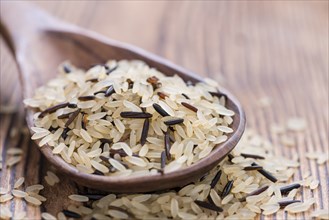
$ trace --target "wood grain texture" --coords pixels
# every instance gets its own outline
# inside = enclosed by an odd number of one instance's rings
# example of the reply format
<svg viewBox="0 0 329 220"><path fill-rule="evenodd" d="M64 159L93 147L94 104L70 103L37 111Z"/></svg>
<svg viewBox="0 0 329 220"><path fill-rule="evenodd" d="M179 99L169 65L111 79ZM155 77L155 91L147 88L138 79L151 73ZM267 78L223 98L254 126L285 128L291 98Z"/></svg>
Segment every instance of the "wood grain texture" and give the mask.
<svg viewBox="0 0 329 220"><path fill-rule="evenodd" d="M188 2L184 1L172 2L164 2L96 1L92 2L82 1L63 2L59 1L34 1L51 13L65 20L93 30L112 38L133 44L167 58L203 76L209 76L221 82L237 96L246 111L248 127L271 139L276 146L276 154L291 157L297 153L300 157L301 167L294 179L299 180L302 174L308 171L315 177L320 179L320 187L311 193L301 193L298 198L305 198L315 197L318 205L312 208L328 208L329 200L328 163L320 166L304 157L307 151L323 151L328 155L329 112L328 39L328 1L280 1ZM13 127L22 130L24 126L24 117L16 68L8 49L1 40L0 57L1 76L0 101L2 110L7 106L14 106L17 111L13 114L1 114L0 145L1 154L6 161L5 150L10 147L22 147L27 153L22 162L10 170L5 168L1 171L1 186L13 185L20 176L26 176L27 185L43 181L43 175L50 167L30 141L28 135L12 133ZM78 190L73 182L62 177L63 183L52 188L47 187L43 193L49 200L42 209L24 205L21 201L16 199L5 205L10 207L12 211L27 210L29 219L40 219L40 211L47 210L54 213L68 204L67 194L58 193L64 188L66 193ZM302 133L288 135L294 138L296 145L287 149L281 142L279 136L271 134L270 129L271 124L284 124L286 120L293 116L304 117L308 123L308 129ZM281 219L309 219L309 213L298 215L288 215L281 211L272 218ZM263 97L270 97L271 106L260 108L258 100Z"/></svg>

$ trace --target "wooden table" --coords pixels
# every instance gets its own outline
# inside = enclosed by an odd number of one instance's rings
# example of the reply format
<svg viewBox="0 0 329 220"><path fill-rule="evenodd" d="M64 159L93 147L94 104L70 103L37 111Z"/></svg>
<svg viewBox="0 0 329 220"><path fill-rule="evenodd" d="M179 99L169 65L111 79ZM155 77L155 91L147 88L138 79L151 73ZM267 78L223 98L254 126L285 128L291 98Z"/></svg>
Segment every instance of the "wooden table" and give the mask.
<svg viewBox="0 0 329 220"><path fill-rule="evenodd" d="M328 1L225 1L193 2L183 1L169 2L159 1L155 2L119 1L36 1L35 3L56 16L68 21L103 34L108 37L133 44L167 58L203 76L208 76L220 81L238 97L246 111L248 127L256 130L262 135L269 138L276 146L276 154L291 157L296 154L300 157L301 169L293 179L297 180L307 171L320 180L320 186L312 194L304 193L299 198L315 197L318 204L315 208L328 208L329 195L328 163L320 166L305 157L306 152L323 151L328 155L329 98L328 83L328 19ZM27 135L22 133L24 126L24 115L16 66L11 55L1 38L1 112L0 147L5 164L7 147L21 147L26 153L20 163L13 168L1 170L1 186L12 185L20 177L24 175L28 184L43 182L43 176L49 166ZM308 126L305 132L290 135L295 141L294 147L287 147L281 144L279 136L269 132L272 124L284 124L286 120L293 116L306 118ZM77 190L75 184L62 176L63 183L55 187L45 189L44 193L49 199L41 209L43 211L55 212L68 204L67 197L59 192L64 189L71 191ZM40 209L24 205L21 200L14 199L9 205L12 211L27 210L29 219L40 219ZM295 215L295 219L309 219L309 213L301 215ZM14 113L8 114L2 113L11 106L15 109ZM281 211L273 218L284 219L285 213ZM265 100L270 105L260 106Z"/></svg>

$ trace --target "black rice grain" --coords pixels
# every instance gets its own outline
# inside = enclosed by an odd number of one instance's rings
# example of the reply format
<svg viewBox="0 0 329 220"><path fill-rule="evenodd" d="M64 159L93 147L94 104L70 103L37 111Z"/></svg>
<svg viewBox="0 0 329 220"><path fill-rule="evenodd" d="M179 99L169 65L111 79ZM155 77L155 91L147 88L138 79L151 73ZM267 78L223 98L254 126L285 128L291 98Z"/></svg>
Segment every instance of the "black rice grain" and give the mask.
<svg viewBox="0 0 329 220"><path fill-rule="evenodd" d="M164 139L165 147L166 156L169 161L171 159L170 150L171 147L170 140L169 130L168 129L165 133Z"/></svg>
<svg viewBox="0 0 329 220"><path fill-rule="evenodd" d="M63 214L67 217L74 218L81 218L83 217L79 214L72 211L66 210L62 210Z"/></svg>
<svg viewBox="0 0 329 220"><path fill-rule="evenodd" d="M66 74L71 73L72 70L71 69L69 65L68 64L64 64L63 67L63 69Z"/></svg>
<svg viewBox="0 0 329 220"><path fill-rule="evenodd" d="M103 161L108 163L110 158L103 155L102 154L99 158Z"/></svg>
<svg viewBox="0 0 329 220"><path fill-rule="evenodd" d="M291 184L286 186L281 187L280 190L282 194L286 194L290 192L291 190L300 188L302 186L298 183L293 183L295 184Z"/></svg>
<svg viewBox="0 0 329 220"><path fill-rule="evenodd" d="M233 186L234 181L232 180L230 181L228 181L223 190L221 194L221 198L225 198L230 192Z"/></svg>
<svg viewBox="0 0 329 220"><path fill-rule="evenodd" d="M247 171L260 170L264 168L261 166L247 166L243 168L243 170Z"/></svg>
<svg viewBox="0 0 329 220"><path fill-rule="evenodd" d="M232 159L235 157L231 154L229 154L227 155L229 159L227 160L230 162L232 162Z"/></svg>
<svg viewBox="0 0 329 220"><path fill-rule="evenodd" d="M100 143L105 143L112 144L112 140L110 139L102 138L98 139L102 142Z"/></svg>
<svg viewBox="0 0 329 220"><path fill-rule="evenodd" d="M168 126L170 126L182 123L184 122L184 119L180 118L176 118L178 119L171 119L163 122Z"/></svg>
<svg viewBox="0 0 329 220"><path fill-rule="evenodd" d="M68 108L77 108L77 104L73 103L69 103L68 106Z"/></svg>
<svg viewBox="0 0 329 220"><path fill-rule="evenodd" d="M128 156L124 150L123 149L113 150L115 149L110 149L110 157L113 158L115 154L119 154L121 157L125 157Z"/></svg>
<svg viewBox="0 0 329 220"><path fill-rule="evenodd" d="M95 95L103 93L106 93L106 91L101 91L103 90L99 91L98 91L93 94Z"/></svg>
<svg viewBox="0 0 329 220"><path fill-rule="evenodd" d="M222 212L223 210L222 208L210 203L198 200L194 201L198 206L203 208L218 212Z"/></svg>
<svg viewBox="0 0 329 220"><path fill-rule="evenodd" d="M122 118L151 118L152 116L153 115L149 113L139 112L125 111L127 112L121 112L120 115Z"/></svg>
<svg viewBox="0 0 329 220"><path fill-rule="evenodd" d="M194 112L197 112L199 110L197 108L190 104L185 102L181 102L182 105L190 110Z"/></svg>
<svg viewBox="0 0 329 220"><path fill-rule="evenodd" d="M250 193L246 196L240 199L241 203L242 202L246 201L246 197L258 195L265 191L270 187L268 186L264 186Z"/></svg>
<svg viewBox="0 0 329 220"><path fill-rule="evenodd" d="M163 170L165 168L166 160L166 151L162 151L161 154L161 169Z"/></svg>
<svg viewBox="0 0 329 220"><path fill-rule="evenodd" d="M109 86L109 87L106 91L105 93L105 97L109 97L110 96L114 93L115 93L115 91L113 85Z"/></svg>
<svg viewBox="0 0 329 220"><path fill-rule="evenodd" d="M107 69L106 72L107 76L108 75L112 72L118 68L118 66L112 67L114 68L109 69L108 65L106 69Z"/></svg>
<svg viewBox="0 0 329 220"><path fill-rule="evenodd" d="M77 110L71 114L71 115L65 124L66 129L74 120L78 115L80 113L81 109L79 109Z"/></svg>
<svg viewBox="0 0 329 220"><path fill-rule="evenodd" d="M150 123L148 118L146 118L143 124L142 135L141 133L141 138L140 142L142 146L146 143L146 141L149 129L149 123Z"/></svg>
<svg viewBox="0 0 329 220"><path fill-rule="evenodd" d="M50 114L53 113L59 109L67 107L69 104L67 101L66 103L62 103L48 108L41 112L38 117L41 118L43 118L46 114Z"/></svg>
<svg viewBox="0 0 329 220"><path fill-rule="evenodd" d="M183 95L186 99L190 99L190 97L183 93L182 92L182 97Z"/></svg>
<svg viewBox="0 0 329 220"><path fill-rule="evenodd" d="M96 170L92 173L95 175L105 176L104 175L104 173L98 170Z"/></svg>
<svg viewBox="0 0 329 220"><path fill-rule="evenodd" d="M265 159L265 157L259 155L249 154L241 153L241 157L242 156L246 158L261 159Z"/></svg>
<svg viewBox="0 0 329 220"><path fill-rule="evenodd" d="M128 88L131 89L133 88L134 82L130 79L128 79L126 80L128 84Z"/></svg>
<svg viewBox="0 0 329 220"><path fill-rule="evenodd" d="M78 97L78 100L83 101L88 101L93 100L97 97L93 96L82 96Z"/></svg>
<svg viewBox="0 0 329 220"><path fill-rule="evenodd" d="M86 82L91 82L95 83L98 82L98 78L94 78L86 80Z"/></svg>
<svg viewBox="0 0 329 220"><path fill-rule="evenodd" d="M171 116L158 104L154 103L153 106L153 107L162 117L169 116Z"/></svg>
<svg viewBox="0 0 329 220"><path fill-rule="evenodd" d="M285 201L278 202L279 206L280 204L280 208L283 208L293 203L301 202L301 200L289 200Z"/></svg>
<svg viewBox="0 0 329 220"><path fill-rule="evenodd" d="M277 178L267 171L263 169L259 169L261 170L256 170L263 175L265 177L271 181L275 183L276 181L277 183ZM250 164L253 166L258 166L258 164L254 163Z"/></svg>
<svg viewBox="0 0 329 220"><path fill-rule="evenodd" d="M202 176L201 177L199 180L200 182L204 180L205 180L205 179L208 175L209 173L208 172L206 173Z"/></svg>
<svg viewBox="0 0 329 220"><path fill-rule="evenodd" d="M70 129L67 127L65 128L64 128L62 133L61 136L64 140L65 140L68 135L69 134L67 134Z"/></svg>
<svg viewBox="0 0 329 220"><path fill-rule="evenodd" d="M227 99L227 95L220 92L208 92L213 96L215 96L219 98L224 97L226 101Z"/></svg>
<svg viewBox="0 0 329 220"><path fill-rule="evenodd" d="M69 116L74 112L70 112L65 114L60 115L56 118L61 119L69 118Z"/></svg>
<svg viewBox="0 0 329 220"><path fill-rule="evenodd" d="M216 174L214 178L212 180L210 185L212 189L213 188L214 188L220 179L222 172L220 169Z"/></svg>

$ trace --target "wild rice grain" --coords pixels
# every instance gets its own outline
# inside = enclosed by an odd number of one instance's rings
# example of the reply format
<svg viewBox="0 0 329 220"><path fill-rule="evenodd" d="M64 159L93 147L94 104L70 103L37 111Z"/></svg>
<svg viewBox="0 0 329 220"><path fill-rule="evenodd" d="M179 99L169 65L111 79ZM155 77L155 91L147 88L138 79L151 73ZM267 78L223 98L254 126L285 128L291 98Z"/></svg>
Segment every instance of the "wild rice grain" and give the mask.
<svg viewBox="0 0 329 220"><path fill-rule="evenodd" d="M146 142L147 137L149 129L149 125L150 123L149 119L145 119L143 126L141 137L141 138L140 142L143 147Z"/></svg>
<svg viewBox="0 0 329 220"><path fill-rule="evenodd" d="M299 203L302 201L298 200L289 200L285 201L278 202L279 206L280 204L280 208L284 208L289 205L293 203Z"/></svg>
<svg viewBox="0 0 329 220"><path fill-rule="evenodd" d="M139 112L134 112L129 111L125 112L121 112L120 115L123 118L151 118L152 116L153 115L149 113Z"/></svg>
<svg viewBox="0 0 329 220"><path fill-rule="evenodd" d="M186 99L190 99L190 97L183 93L181 95L185 97Z"/></svg>
<svg viewBox="0 0 329 220"><path fill-rule="evenodd" d="M246 197L258 195L267 190L269 187L267 184L266 186L264 186L250 193L245 197L241 198L240 201L242 202L246 201Z"/></svg>
<svg viewBox="0 0 329 220"><path fill-rule="evenodd" d="M166 162L166 151L162 151L161 154L161 169L163 170L165 168Z"/></svg>
<svg viewBox="0 0 329 220"><path fill-rule="evenodd" d="M69 103L67 107L70 108L77 108L77 104L73 103Z"/></svg>
<svg viewBox="0 0 329 220"><path fill-rule="evenodd" d="M241 157L242 156L246 158L261 159L265 159L265 157L259 155L249 154L241 153Z"/></svg>
<svg viewBox="0 0 329 220"><path fill-rule="evenodd" d="M77 110L71 114L71 115L65 124L65 128L67 128L74 120L78 115L80 113L81 109L79 109Z"/></svg>
<svg viewBox="0 0 329 220"><path fill-rule="evenodd" d="M216 174L214 178L212 180L210 185L212 190L217 184L218 182L219 181L222 174L222 170L219 170Z"/></svg>
<svg viewBox="0 0 329 220"><path fill-rule="evenodd" d="M277 178L272 175L272 174L267 171L263 169L259 170L256 170L260 173L265 177L271 181L275 183L276 181L277 183ZM258 164L254 163L252 163L252 166L259 166Z"/></svg>
<svg viewBox="0 0 329 220"><path fill-rule="evenodd" d="M261 166L247 166L242 169L246 171L258 170L262 170L264 168Z"/></svg>
<svg viewBox="0 0 329 220"><path fill-rule="evenodd" d="M163 122L168 126L170 126L182 123L184 122L184 119L180 118L176 118L178 119L173 119L165 121Z"/></svg>
<svg viewBox="0 0 329 220"><path fill-rule="evenodd" d="M82 96L78 97L78 100L83 101L88 101L93 100L97 97L93 96Z"/></svg>
<svg viewBox="0 0 329 220"><path fill-rule="evenodd" d="M113 85L110 85L108 89L105 91L105 95L103 96L108 97L115 93L115 91Z"/></svg>
<svg viewBox="0 0 329 220"><path fill-rule="evenodd" d="M221 198L223 198L227 196L230 192L233 186L234 181L232 180L230 181L228 181L226 185L225 185L221 195Z"/></svg>
<svg viewBox="0 0 329 220"><path fill-rule="evenodd" d="M185 102L181 102L182 105L190 110L194 112L197 112L198 110L198 109L190 104Z"/></svg>
<svg viewBox="0 0 329 220"><path fill-rule="evenodd" d="M153 107L162 117L171 116L158 104L154 103L153 106Z"/></svg>
<svg viewBox="0 0 329 220"><path fill-rule="evenodd" d="M43 118L46 114L50 114L53 113L59 109L67 107L70 104L67 102L65 103L61 103L46 109L40 113L38 117L41 118Z"/></svg>
<svg viewBox="0 0 329 220"><path fill-rule="evenodd" d="M105 143L112 144L113 141L109 139L104 138L100 138L102 139L98 139L102 142L100 143Z"/></svg>
<svg viewBox="0 0 329 220"><path fill-rule="evenodd" d="M70 115L74 112L70 112L68 113L57 116L59 117L56 118L61 119L65 119L70 117Z"/></svg>
<svg viewBox="0 0 329 220"><path fill-rule="evenodd" d="M165 147L166 156L168 160L171 160L171 156L170 151L171 147L170 140L169 130L168 129L165 133L164 139Z"/></svg>
<svg viewBox="0 0 329 220"><path fill-rule="evenodd" d="M117 66L114 67L110 69L107 69L106 72L107 76L108 75L114 71L119 67Z"/></svg>
<svg viewBox="0 0 329 220"><path fill-rule="evenodd" d="M280 190L282 194L286 194L290 192L291 190L300 188L302 186L298 183L293 183L295 184L288 185L280 188Z"/></svg>
<svg viewBox="0 0 329 220"><path fill-rule="evenodd" d="M67 217L72 218L79 218L83 217L79 214L69 210L64 209L63 211L62 209L63 214Z"/></svg>
<svg viewBox="0 0 329 220"><path fill-rule="evenodd" d="M65 65L62 65L63 71L67 74L71 73L72 69L71 71L71 67L67 64L63 64Z"/></svg>
<svg viewBox="0 0 329 220"><path fill-rule="evenodd" d="M223 209L213 204L198 200L194 201L197 205L203 208L218 212L222 212L223 210Z"/></svg>

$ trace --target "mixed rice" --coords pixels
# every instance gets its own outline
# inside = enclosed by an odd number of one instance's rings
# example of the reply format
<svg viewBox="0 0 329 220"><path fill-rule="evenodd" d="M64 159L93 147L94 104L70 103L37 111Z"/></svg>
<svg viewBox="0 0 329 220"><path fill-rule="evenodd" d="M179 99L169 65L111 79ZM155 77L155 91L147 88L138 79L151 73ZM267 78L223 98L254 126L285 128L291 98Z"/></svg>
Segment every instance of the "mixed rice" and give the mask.
<svg viewBox="0 0 329 220"><path fill-rule="evenodd" d="M103 65L97 65L86 71L81 70L67 64L61 65L59 76L38 89L33 98L24 100L25 105L38 109L34 116L33 140L39 140L39 147L48 144L52 149L53 154L59 155L68 163L76 167L79 171L90 174L124 176L137 175L146 175L171 172L191 165L208 156L217 145L227 140L227 134L233 132L230 126L233 121L234 112L225 107L226 97L219 92L216 83L209 79L199 83L184 82L178 75L167 76L139 61L116 61L112 60Z"/></svg>
<svg viewBox="0 0 329 220"><path fill-rule="evenodd" d="M53 149L54 153L61 155L64 160L75 165L81 164L82 170L109 175L126 172L137 173L151 165L153 170L161 170L161 159L166 159L166 168L174 161L184 161L180 167L187 166L190 159L192 164L200 158L199 139L205 140L209 146L225 141L232 119L233 113L225 107L225 97L212 97L216 86L212 81L208 84L187 85L178 77L171 77L175 82L180 84L179 90L168 87L170 80L165 80L161 74L139 62L112 61L103 66L97 66L85 73L72 67L62 66L63 75L39 90L34 99L24 101L27 105L38 108L41 112L35 114L34 139L41 139L42 145L48 143ZM88 189L81 191L77 189L75 194L69 195L70 205L63 205L62 211L46 210L40 214L46 220L64 219L195 219L249 219L262 218L285 212L286 219L295 218L295 213L305 213L305 218L329 219L329 210L317 204L315 198L304 198L304 193L312 195L321 183L308 173L302 173L302 179L293 182L300 167L298 154L289 159L274 154L275 148L270 141L261 137L251 130L247 130L241 140L231 153L214 168L197 181L182 187L159 192L140 194L114 194ZM39 206L48 199L41 195L44 188L42 184L27 185L24 177L17 177L15 183L5 188L0 188L0 219L26 219L27 215L25 211L12 212L9 203L14 198L25 201L27 206ZM9 169L19 163L24 153L20 148L9 148L7 152L6 165ZM150 74L143 77L136 77L135 72L126 71L125 79L129 86L116 85L118 78L113 76L134 66L133 70L142 69ZM56 184L63 185L55 170L47 172L44 177L45 187L52 187ZM306 156L309 160L316 160L320 166L329 162L322 152L308 152ZM211 120L208 111L215 112L219 120L213 126L217 129L207 132L202 121ZM305 121L293 119L286 125L289 130L299 132L305 128ZM97 113L101 113L107 90L112 94L108 98L117 105L105 107L107 117L98 119ZM151 83L156 89L144 97L149 82L144 78L155 76L162 85ZM132 97L127 100L122 98L133 89L138 80L140 85L136 96L142 101L138 102ZM92 90L99 81L104 81L105 88L103 92L85 93ZM142 138L143 128L148 114L151 114L147 138ZM172 126L167 126L165 112L170 115L169 120L184 119L182 123ZM107 126L116 132L103 133L98 130L91 130L98 125ZM193 159L185 152L177 152L181 147L192 148ZM276 134L285 132L285 128L275 125L271 130ZM186 123L193 119L197 126L191 123L193 131L191 137ZM129 148L121 146L111 152L112 146L117 143L126 143ZM116 169L103 173L101 168L95 163ZM142 119L120 118L122 111L124 116L146 116ZM105 83L108 71L113 77L110 85ZM148 165L135 170L140 162L139 158ZM66 102L65 107L54 110L54 106ZM170 140L170 150L166 151L166 138ZM198 95L188 91L189 87L197 90ZM72 86L65 92L62 87L68 84ZM218 106L219 112L209 106L209 104ZM201 95L203 91L211 91L210 95ZM172 141L184 143L176 147ZM159 130L154 121L160 121ZM82 96L85 101L73 98ZM202 132L195 132L194 128L199 128ZM198 146L191 145L195 140ZM157 145L161 146L161 150L156 149ZM124 133L122 127L118 121L123 123ZM71 119L69 126L64 126ZM153 152L153 157L146 158ZM101 157L106 158L105 164ZM140 103L147 103L143 107ZM134 96L132 90L130 96ZM123 137L128 139L122 141ZM101 105L96 104L100 101Z"/></svg>
<svg viewBox="0 0 329 220"><path fill-rule="evenodd" d="M42 213L41 217L48 220L63 219L95 219L99 220L108 219L217 219L254 219L263 216L270 216L279 212L286 212L287 218L293 217L297 213L308 213L308 216L318 219L329 219L329 210L320 208L314 198L303 199L300 195L301 191L308 192L314 191L320 183L309 175L304 175L304 178L298 181L292 182L292 178L298 171L299 164L297 155L290 160L274 154L274 146L267 140L259 136L252 131L247 130L239 143L229 156L222 161L213 169L199 180L182 187L160 192L141 194L108 194L91 190L86 190L67 196L71 201L69 205L65 205L61 211L55 213L52 209ZM40 206L47 199L40 194L45 187L39 184L26 186L23 178L18 178L12 189L0 188L0 205L4 204L13 199L24 199L28 206ZM18 212L13 215L7 206L2 206L0 210L0 218L5 219L12 217L17 220L26 218L26 212ZM62 184L55 172L48 171L45 180L48 187L52 187L53 183ZM309 213L313 209L317 210Z"/></svg>

